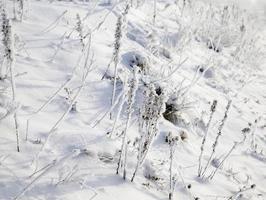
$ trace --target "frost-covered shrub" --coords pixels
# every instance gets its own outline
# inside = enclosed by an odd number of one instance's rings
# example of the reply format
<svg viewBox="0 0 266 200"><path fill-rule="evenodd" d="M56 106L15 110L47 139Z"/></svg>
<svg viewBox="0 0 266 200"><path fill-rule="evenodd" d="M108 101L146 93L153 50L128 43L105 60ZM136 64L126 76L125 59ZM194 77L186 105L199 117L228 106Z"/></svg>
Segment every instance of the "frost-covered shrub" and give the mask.
<svg viewBox="0 0 266 200"><path fill-rule="evenodd" d="M140 137L138 149L137 162L131 181L133 181L138 170L145 160L147 154L155 136L156 136L159 130L158 127L158 123L161 116L165 109L165 105L166 95L163 91L159 93L156 90L156 88L154 84L150 84L145 87L144 92L144 100L140 113L140 118L141 118L139 126L140 128Z"/></svg>
<svg viewBox="0 0 266 200"><path fill-rule="evenodd" d="M186 99L184 96L180 95L179 91L178 93L174 92L175 93L172 93L167 101L166 100L165 107L165 112L163 113L163 117L167 120L180 127L187 127L189 122L188 121L186 114L182 111L184 111L188 108L186 104L187 104Z"/></svg>
<svg viewBox="0 0 266 200"><path fill-rule="evenodd" d="M240 66L245 66L245 69L249 70L253 70L257 68L265 58L265 51L261 46L262 39L260 35L258 34L256 29L252 30L252 26L249 31L249 33L245 34L245 35L242 40L238 45L234 47L233 51L231 53L231 59L236 62L240 64Z"/></svg>
<svg viewBox="0 0 266 200"><path fill-rule="evenodd" d="M223 48L227 48L237 44L242 41L242 37L246 30L244 24L246 16L244 12L240 10L237 6L231 5L226 6L222 7L198 3L194 3L193 9L192 24L192 29L195 35L196 41L200 42L205 43L208 48L213 50L216 52L220 52Z"/></svg>

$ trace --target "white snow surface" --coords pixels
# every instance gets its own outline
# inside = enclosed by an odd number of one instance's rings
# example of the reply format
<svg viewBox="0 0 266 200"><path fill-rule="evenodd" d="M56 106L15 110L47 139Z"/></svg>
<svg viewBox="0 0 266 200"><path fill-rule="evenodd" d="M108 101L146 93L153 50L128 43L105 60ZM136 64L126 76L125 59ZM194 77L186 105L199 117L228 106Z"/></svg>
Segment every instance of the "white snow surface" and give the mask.
<svg viewBox="0 0 266 200"><path fill-rule="evenodd" d="M247 21L259 38L257 42L260 52L250 56L242 62L232 59L233 46L226 46L219 53L207 48L204 43L197 42L194 38L187 42L182 50L180 46L185 35L181 32L197 25L188 17L182 17L173 0L157 0L157 16L155 26L152 21L153 9L153 1L146 1L142 6L130 8L124 24L119 61L119 72L122 77L131 73L129 63L130 55L142 55L150 65L152 73L160 79L159 83L167 90L172 91L189 84L198 77L197 81L188 92L185 99L189 104L189 108L180 113L188 125L184 127L175 125L161 117L159 125L159 131L152 144L145 162L141 167L133 184L130 180L136 164L137 149L132 143L139 134L136 109L127 135L131 141L128 148L127 179L123 180L122 176L115 174L122 140L120 135L125 127L126 115L124 111L119 121L114 135L110 138L108 134L112 129L114 120L110 120L108 115L97 123L110 108L112 88L112 80L101 78L112 58L115 28L118 15L125 9L125 1L109 5L104 1L68 1L26 0L23 22L13 21L14 38L16 53L15 72L22 75L16 76L17 94L17 103L11 102L3 97L12 95L10 88L6 89L9 79L0 80L0 119L12 105L17 108L20 134L20 152L16 152L16 138L12 114L0 121L0 200L18 199L25 200L136 200L168 199L169 181L169 146L164 140L169 130L178 136L182 130L187 133L187 139L177 144L174 157L174 172L177 178L173 199L191 200L198 198L202 200L234 199L245 200L266 200L266 194L266 37L265 4L264 0L239 0L237 5L251 13L251 17ZM236 142L242 140L241 130L250 126L254 136L257 147L256 151L251 149L252 135L248 135L244 143L238 146L226 160L212 180L203 180L197 177L198 161L203 133L203 128L194 124L198 118L207 123L211 103L215 99L219 102L209 132L202 163L207 163L228 99L233 101L215 155L216 160L223 157ZM77 110L69 112L61 124L51 134L51 129L68 108L69 104L65 90L60 91L44 109L36 113L71 76L73 78L65 87L74 92L73 97L82 85L81 78L88 45L83 48L76 30L76 14L82 19L84 36L92 31L90 57L93 61L90 72L76 101ZM12 1L5 1L9 18L13 18ZM199 66L210 67L202 76L197 70ZM238 194L239 190L244 187L248 188L254 183L256 187ZM187 58L186 62L178 70L174 70L180 61ZM158 180L147 179L147 174L158 176ZM195 1L200 5L209 5L208 1ZM156 55L152 53L152 47L160 47ZM214 170L215 166L213 161L207 173ZM183 16L189 15L189 7L184 10ZM216 0L213 5L219 7L221 1ZM121 84L117 89L117 97L121 91ZM89 37L85 37L85 44L89 43ZM113 71L113 63L109 71ZM249 63L248 58L254 59ZM186 188L190 183L191 189Z"/></svg>

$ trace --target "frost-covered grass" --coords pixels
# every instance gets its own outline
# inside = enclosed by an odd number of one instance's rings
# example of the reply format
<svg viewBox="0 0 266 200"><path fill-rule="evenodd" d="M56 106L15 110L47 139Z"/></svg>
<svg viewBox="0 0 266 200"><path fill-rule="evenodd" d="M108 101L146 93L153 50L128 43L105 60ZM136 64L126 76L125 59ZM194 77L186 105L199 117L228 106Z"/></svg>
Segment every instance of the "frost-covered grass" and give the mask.
<svg viewBox="0 0 266 200"><path fill-rule="evenodd" d="M15 2L15 19L13 1L1 1L0 84L0 199L62 199L66 200L79 199L111 200L138 199L202 199L206 200L223 199L249 199L254 200L265 199L266 149L266 115L265 111L266 99L266 68L265 64L266 46L266 24L262 1L261 7L246 0L241 5L226 1L199 1L191 0L129 1L112 2L102 1L46 1L28 0ZM5 18L9 20L13 33L9 36ZM17 144L21 149L17 153Z"/></svg>

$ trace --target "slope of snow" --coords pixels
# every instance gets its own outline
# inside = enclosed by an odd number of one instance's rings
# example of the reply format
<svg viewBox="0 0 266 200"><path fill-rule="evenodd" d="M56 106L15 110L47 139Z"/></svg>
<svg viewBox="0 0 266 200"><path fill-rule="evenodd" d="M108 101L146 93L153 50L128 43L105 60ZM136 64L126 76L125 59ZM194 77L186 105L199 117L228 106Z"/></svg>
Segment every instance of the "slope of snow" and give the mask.
<svg viewBox="0 0 266 200"><path fill-rule="evenodd" d="M190 105L181 114L185 122L185 126L177 126L161 117L159 124L159 132L155 138L145 161L136 177L135 182L129 182L137 161L137 146L132 144L139 135L137 110L135 110L128 134L130 140L127 167L127 180L123 180L121 176L115 174L122 140L121 135L124 129L127 114L123 113L113 137L109 136L115 120L110 120L108 115L102 118L110 108L112 89L112 80L101 79L112 58L115 28L118 15L125 9L125 2L109 5L92 1L32 1L27 1L25 16L23 22L13 21L13 27L15 35L16 55L15 71L16 69L17 96L20 106L18 112L21 152L16 152L16 139L12 115L0 121L0 199L47 200L71 200L76 199L113 200L134 199L147 200L168 198L169 182L169 146L164 139L170 130L177 136L184 130L187 134L187 139L178 142L174 157L174 171L177 181L175 186L174 199L202 199L206 200L223 199L240 199L261 200L266 198L266 85L266 67L265 62L266 26L257 12L245 20L259 37L258 43L260 51L250 55L243 63L233 60L231 53L234 46L226 47L219 53L207 48L204 42L197 42L193 34L188 31L202 23L199 27L206 25L199 17L193 21L191 15L196 16L195 11L188 8L181 14L180 10L172 1L164 0L156 2L158 11L155 26L152 21L153 11L153 1L147 1L138 8L131 7L124 23L120 52L119 73L121 77L130 76L131 72L130 61L135 53L148 60L153 75L151 79L158 79L163 88L170 91L177 91L179 87L191 86L184 100ZM203 133L202 127L195 125L197 120L207 122L211 104L214 99L218 100L218 107L211 125L202 162L206 164L228 101L233 100L214 159L207 173L215 169L215 162L227 154L234 143L242 140L241 130L250 126L257 145L256 151L251 149L252 135L248 135L245 143L238 146L226 160L212 180L206 181L197 177L198 160ZM76 101L77 110L71 110L54 130L53 127L70 105L70 101L82 87ZM76 27L78 14L83 21L83 32L87 37L83 48ZM83 86L82 77L87 54L89 55L91 69ZM8 15L12 19L12 3L6 0ZM59 88L63 88L43 109L39 110L55 93ZM8 84L8 80L0 80L0 93ZM210 67L203 75L199 71L199 66ZM1 117L7 107L1 100ZM241 188L248 188L255 184L255 188L238 193ZM148 179L146 174L153 174L158 180ZM120 81L117 90L117 98L122 90ZM185 64L175 70L181 60L186 60ZM209 5L205 2L197 2L199 7ZM11 92L9 87L3 94L10 96ZM109 73L114 72L112 63ZM191 33L191 40L185 42ZM119 112L116 106L113 113ZM69 98L67 90L72 92ZM90 53L88 51L91 38ZM254 2L254 8L259 8ZM191 85L196 78L196 83Z"/></svg>

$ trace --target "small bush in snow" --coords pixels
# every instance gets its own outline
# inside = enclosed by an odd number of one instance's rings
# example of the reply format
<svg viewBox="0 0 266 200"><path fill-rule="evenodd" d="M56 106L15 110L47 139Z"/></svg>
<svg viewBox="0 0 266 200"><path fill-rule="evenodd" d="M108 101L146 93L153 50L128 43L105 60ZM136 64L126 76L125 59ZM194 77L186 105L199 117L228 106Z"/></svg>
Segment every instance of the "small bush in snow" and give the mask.
<svg viewBox="0 0 266 200"><path fill-rule="evenodd" d="M154 138L158 131L158 123L161 116L165 109L165 99L166 101L165 95L167 95L163 92L157 94L156 89L156 87L152 84L148 84L144 91L144 101L143 106L141 110L140 116L141 116L140 126L141 132L141 137L139 141L138 153L137 158L137 163L132 177L131 180L133 183L136 173L137 173L139 168L142 164L145 159L148 152L151 144Z"/></svg>

